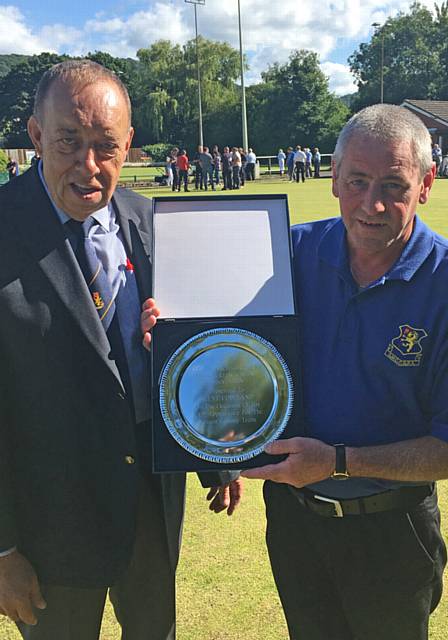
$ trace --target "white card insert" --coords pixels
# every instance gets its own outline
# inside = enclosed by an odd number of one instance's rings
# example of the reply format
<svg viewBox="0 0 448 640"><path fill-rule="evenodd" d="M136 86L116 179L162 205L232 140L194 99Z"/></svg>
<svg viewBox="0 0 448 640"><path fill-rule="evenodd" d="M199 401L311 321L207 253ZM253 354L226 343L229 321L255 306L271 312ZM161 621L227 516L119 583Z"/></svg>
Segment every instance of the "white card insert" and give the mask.
<svg viewBox="0 0 448 640"><path fill-rule="evenodd" d="M174 199L156 201L154 212L154 297L161 312L161 318L203 318L272 315L291 315L295 313L291 270L290 243L286 198L260 199L239 199L227 198L208 200L197 198L182 200Z"/></svg>

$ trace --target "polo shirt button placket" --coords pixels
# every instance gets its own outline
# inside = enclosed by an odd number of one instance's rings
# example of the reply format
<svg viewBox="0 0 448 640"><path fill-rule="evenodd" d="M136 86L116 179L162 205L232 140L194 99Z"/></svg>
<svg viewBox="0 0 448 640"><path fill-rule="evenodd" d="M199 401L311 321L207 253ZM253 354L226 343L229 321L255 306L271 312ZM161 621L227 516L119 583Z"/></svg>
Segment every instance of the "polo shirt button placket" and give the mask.
<svg viewBox="0 0 448 640"><path fill-rule="evenodd" d="M357 325L356 320L356 313L357 299L356 295L351 297L346 300L345 308L343 314L341 318L340 327L340 337L342 342L346 342L350 343L353 342L356 330Z"/></svg>

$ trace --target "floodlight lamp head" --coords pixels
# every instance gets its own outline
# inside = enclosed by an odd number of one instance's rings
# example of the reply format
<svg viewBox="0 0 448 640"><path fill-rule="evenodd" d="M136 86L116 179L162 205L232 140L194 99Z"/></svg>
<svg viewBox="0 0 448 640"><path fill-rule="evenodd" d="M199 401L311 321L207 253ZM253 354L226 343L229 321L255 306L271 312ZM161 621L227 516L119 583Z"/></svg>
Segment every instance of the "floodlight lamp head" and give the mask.
<svg viewBox="0 0 448 640"><path fill-rule="evenodd" d="M205 0L183 0L187 3L194 4L205 5Z"/></svg>

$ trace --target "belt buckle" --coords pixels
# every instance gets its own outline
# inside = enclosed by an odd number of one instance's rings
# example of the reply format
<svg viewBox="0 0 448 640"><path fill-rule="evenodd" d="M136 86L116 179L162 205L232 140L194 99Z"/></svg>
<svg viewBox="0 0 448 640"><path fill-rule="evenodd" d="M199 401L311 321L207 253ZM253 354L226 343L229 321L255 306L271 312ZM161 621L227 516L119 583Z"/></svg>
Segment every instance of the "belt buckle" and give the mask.
<svg viewBox="0 0 448 640"><path fill-rule="evenodd" d="M339 500L334 499L327 497L315 494L313 498L319 501L330 503L334 506L335 512L332 517L336 517L340 518L344 517L342 506Z"/></svg>

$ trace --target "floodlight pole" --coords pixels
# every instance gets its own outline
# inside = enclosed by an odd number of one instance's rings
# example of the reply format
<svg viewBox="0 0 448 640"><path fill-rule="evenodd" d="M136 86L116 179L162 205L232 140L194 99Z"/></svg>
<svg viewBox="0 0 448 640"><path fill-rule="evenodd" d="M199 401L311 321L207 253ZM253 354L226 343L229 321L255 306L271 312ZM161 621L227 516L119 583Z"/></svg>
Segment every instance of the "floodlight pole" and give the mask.
<svg viewBox="0 0 448 640"><path fill-rule="evenodd" d="M238 11L239 33L240 55L241 79L242 103L242 125L243 147L246 152L249 148L248 141L247 115L246 106L245 85L244 80L244 58L243 53L242 32L241 9L240 4L240 0L238 0Z"/></svg>
<svg viewBox="0 0 448 640"><path fill-rule="evenodd" d="M385 40L384 31L381 36L381 65L380 86L380 102L383 103L384 101L384 44Z"/></svg>
<svg viewBox="0 0 448 640"><path fill-rule="evenodd" d="M196 52L197 80L198 84L198 100L199 122L199 145L203 147L203 122L202 109L201 86L201 78L200 74L199 53L198 31L197 10L197 4L205 5L205 0L185 0L186 3L194 4L195 30Z"/></svg>
<svg viewBox="0 0 448 640"><path fill-rule="evenodd" d="M380 77L380 103L382 104L384 101L384 48L385 36L384 29L381 33L381 54ZM371 27L372 26L376 28L378 34L379 28L382 26L378 23L372 23Z"/></svg>

